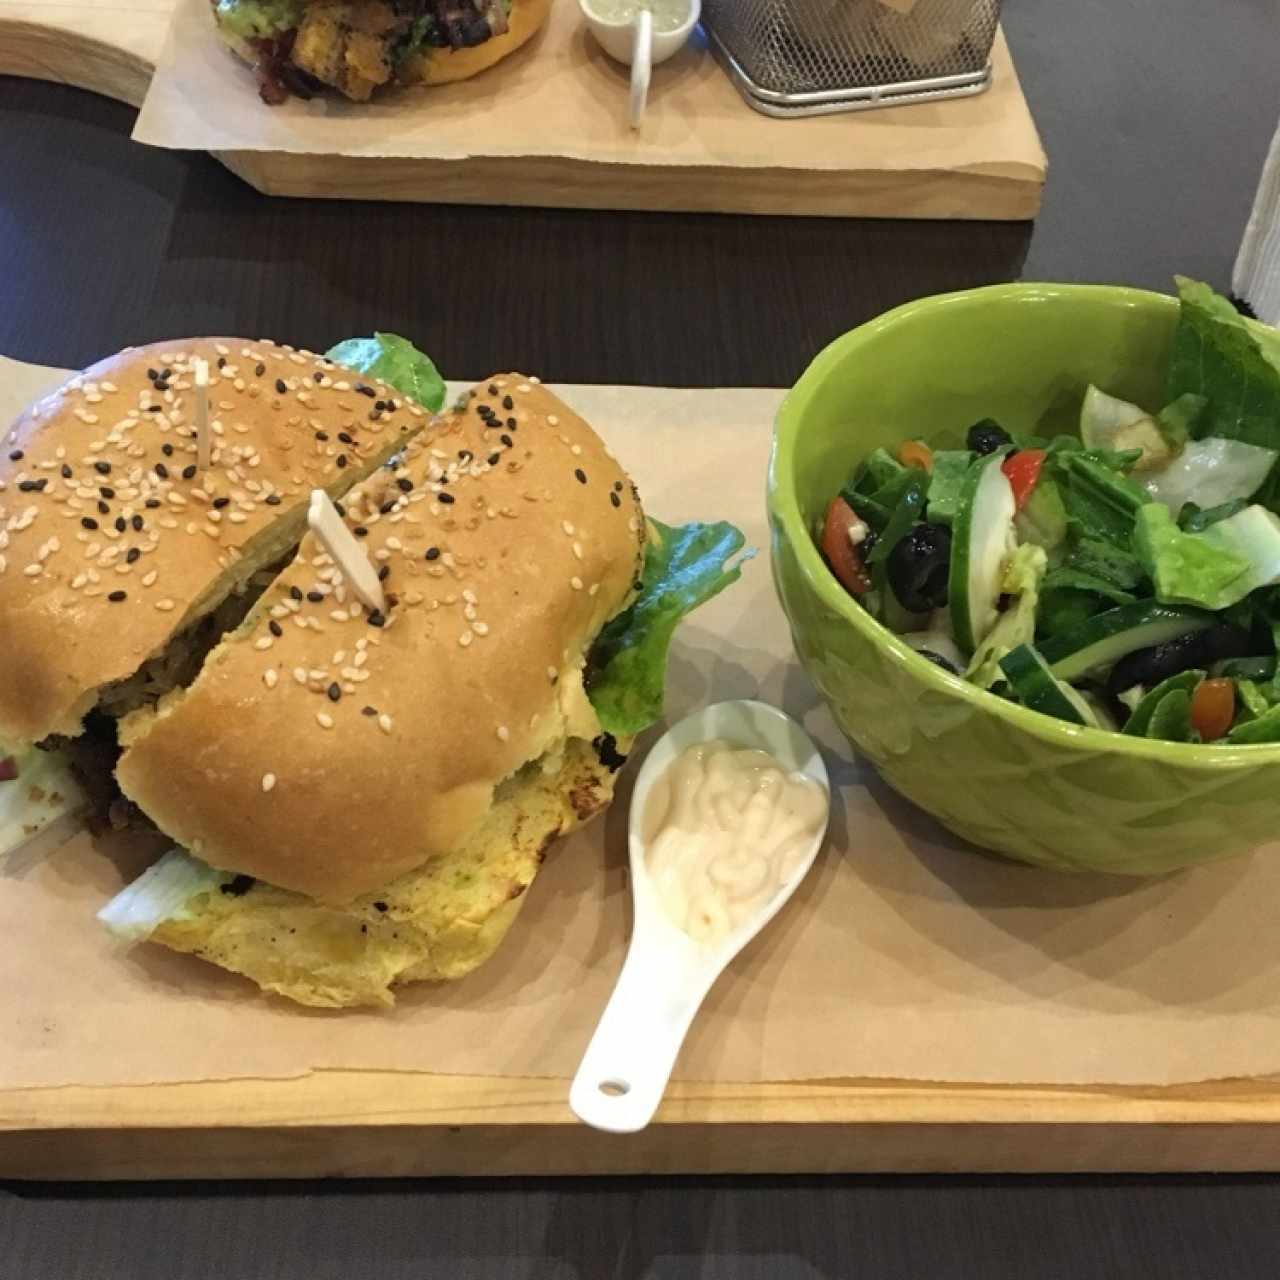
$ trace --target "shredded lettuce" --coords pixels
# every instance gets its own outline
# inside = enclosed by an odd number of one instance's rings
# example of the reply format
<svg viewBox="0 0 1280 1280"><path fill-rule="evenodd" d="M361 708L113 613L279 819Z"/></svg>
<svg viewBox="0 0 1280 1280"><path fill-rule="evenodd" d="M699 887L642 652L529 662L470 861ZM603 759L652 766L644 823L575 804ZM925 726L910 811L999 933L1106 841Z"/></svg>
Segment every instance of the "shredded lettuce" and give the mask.
<svg viewBox="0 0 1280 1280"><path fill-rule="evenodd" d="M444 404L446 385L431 359L405 339L394 334L375 332L374 336L349 339L336 345L326 353L328 358L356 371L382 380L432 412L438 412Z"/></svg>
<svg viewBox="0 0 1280 1280"><path fill-rule="evenodd" d="M977 648L964 677L984 689L1004 678L999 661L1021 645L1030 645L1034 642L1039 589L1047 569L1047 555L1043 548L1031 543L1020 545L1010 559L1001 585L1004 593L1017 597L998 618L993 628Z"/></svg>
<svg viewBox="0 0 1280 1280"><path fill-rule="evenodd" d="M1280 367L1271 351L1264 349L1228 300L1215 293L1209 286L1183 277L1175 277L1182 305L1166 382L1167 398L1173 400L1187 392L1206 397L1208 404L1196 424L1195 433L1199 438L1220 437L1273 449L1280 445Z"/></svg>
<svg viewBox="0 0 1280 1280"><path fill-rule="evenodd" d="M651 536L647 545L640 594L633 604L601 631L592 653L588 695L604 730L616 736L633 736L658 721L662 716L668 651L676 626L688 614L738 579L745 556L730 564L746 542L741 531L728 522L696 523L670 527L650 518Z"/></svg>
<svg viewBox="0 0 1280 1280"><path fill-rule="evenodd" d="M1176 517L1186 503L1193 502L1203 508L1210 508L1238 499L1248 499L1264 484L1278 455L1275 450L1225 438L1214 437L1190 442L1166 468L1143 475L1141 482L1150 499L1164 504Z"/></svg>
<svg viewBox="0 0 1280 1280"><path fill-rule="evenodd" d="M1190 696L1205 677L1205 671L1192 669L1176 674L1159 683L1140 697L1123 729L1123 733L1130 736L1161 737L1165 735L1159 731L1167 726L1168 720L1156 721L1156 714L1171 694L1180 693L1188 699L1187 708L1189 713Z"/></svg>
<svg viewBox="0 0 1280 1280"><path fill-rule="evenodd" d="M19 850L45 828L62 816L76 813L85 807L86 798L62 753L31 748L16 759L17 777L0 783L0 861Z"/></svg>

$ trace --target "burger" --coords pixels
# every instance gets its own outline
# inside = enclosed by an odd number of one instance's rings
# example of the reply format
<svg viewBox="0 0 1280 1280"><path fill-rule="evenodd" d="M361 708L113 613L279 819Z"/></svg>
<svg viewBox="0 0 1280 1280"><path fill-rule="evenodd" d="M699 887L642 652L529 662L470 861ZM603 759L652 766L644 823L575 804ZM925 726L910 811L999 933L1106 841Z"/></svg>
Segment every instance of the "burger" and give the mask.
<svg viewBox="0 0 1280 1280"><path fill-rule="evenodd" d="M256 69L261 97L270 104L283 103L291 94L306 98L327 87L354 101L367 101L376 90L388 85L437 85L466 79L489 68L527 42L545 22L551 0L212 0L214 21L225 42Z"/></svg>
<svg viewBox="0 0 1280 1280"><path fill-rule="evenodd" d="M153 827L179 845L104 908L102 919L125 942L154 941L247 976L264 989L312 1006L388 1005L400 983L462 977L494 952L555 840L605 809L635 735L660 718L667 648L679 618L734 580L742 535L728 524L663 525L645 516L635 486L590 426L531 377L497 374L436 415L443 388L433 367L401 340L378 335L321 355L239 338L187 340L127 351L92 368L21 417L4 439L0 633L14 678L0 685L0 737L21 763L41 749L64 752L112 823ZM327 493L380 584L381 608L363 602L327 543L306 529L306 508L316 489ZM208 362L208 457L201 466L195 411L197 360Z"/></svg>

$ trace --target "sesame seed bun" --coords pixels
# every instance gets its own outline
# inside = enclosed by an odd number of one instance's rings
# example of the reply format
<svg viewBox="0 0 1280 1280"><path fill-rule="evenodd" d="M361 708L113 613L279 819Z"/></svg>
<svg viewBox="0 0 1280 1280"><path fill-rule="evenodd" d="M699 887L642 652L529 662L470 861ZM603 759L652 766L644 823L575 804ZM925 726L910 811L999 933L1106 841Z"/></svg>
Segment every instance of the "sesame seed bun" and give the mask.
<svg viewBox="0 0 1280 1280"><path fill-rule="evenodd" d="M240 338L179 339L124 351L95 365L28 410L8 429L0 453L0 646L10 678L0 682L0 739L8 749L22 748L51 734L75 736L105 689L129 678L259 570L285 556L300 536L310 490L322 486L337 495L366 475L427 421L426 412L396 396L397 409L369 421L370 399L353 390L360 377L308 352ZM195 471L193 359L209 362L212 465L206 474Z"/></svg>
<svg viewBox="0 0 1280 1280"><path fill-rule="evenodd" d="M585 656L602 626L630 602L643 559L644 521L638 498L626 475L587 424L535 381L508 373L485 381L467 402L416 438L397 461L352 491L344 502L346 522L385 577L387 615L372 614L347 593L339 572L311 535L242 625L215 649L192 687L124 721L117 777L124 791L168 834L207 862L328 903L345 903L458 848L490 812L498 786L532 760L554 760L570 739L590 740L601 732L581 683Z"/></svg>

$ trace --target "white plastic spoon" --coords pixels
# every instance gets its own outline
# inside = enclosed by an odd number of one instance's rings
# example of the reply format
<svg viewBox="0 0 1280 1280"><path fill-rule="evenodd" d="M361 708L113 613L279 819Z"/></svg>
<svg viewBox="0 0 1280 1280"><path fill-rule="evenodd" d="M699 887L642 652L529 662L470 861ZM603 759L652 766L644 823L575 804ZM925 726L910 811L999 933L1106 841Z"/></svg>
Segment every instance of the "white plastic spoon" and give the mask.
<svg viewBox="0 0 1280 1280"><path fill-rule="evenodd" d="M637 778L629 816L629 854L634 916L632 939L617 983L570 1088L569 1105L580 1120L596 1128L617 1133L637 1132L649 1123L660 1102L688 1028L711 986L727 965L781 909L812 866L825 836L825 824L787 882L748 919L721 941L709 944L695 941L669 917L658 898L649 874L642 828L650 789L676 757L689 746L716 738L770 753L785 771L803 774L831 794L827 772L819 751L801 727L781 711L756 701L733 701L706 707L677 724L653 746Z"/></svg>

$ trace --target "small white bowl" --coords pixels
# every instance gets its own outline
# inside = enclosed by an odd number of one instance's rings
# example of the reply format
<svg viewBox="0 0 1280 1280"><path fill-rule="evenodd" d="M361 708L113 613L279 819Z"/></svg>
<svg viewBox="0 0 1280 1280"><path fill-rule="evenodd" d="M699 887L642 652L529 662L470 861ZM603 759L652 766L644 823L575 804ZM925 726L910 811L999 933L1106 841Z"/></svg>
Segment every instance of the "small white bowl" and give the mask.
<svg viewBox="0 0 1280 1280"><path fill-rule="evenodd" d="M676 30L661 33L653 31L652 12L644 8L638 9L631 20L615 21L601 17L592 7L592 0L579 0L579 7L594 37L608 55L617 61L631 66L629 122L633 129L639 128L646 105L652 67L670 58L684 46L700 18L702 0L687 0L688 16Z"/></svg>

